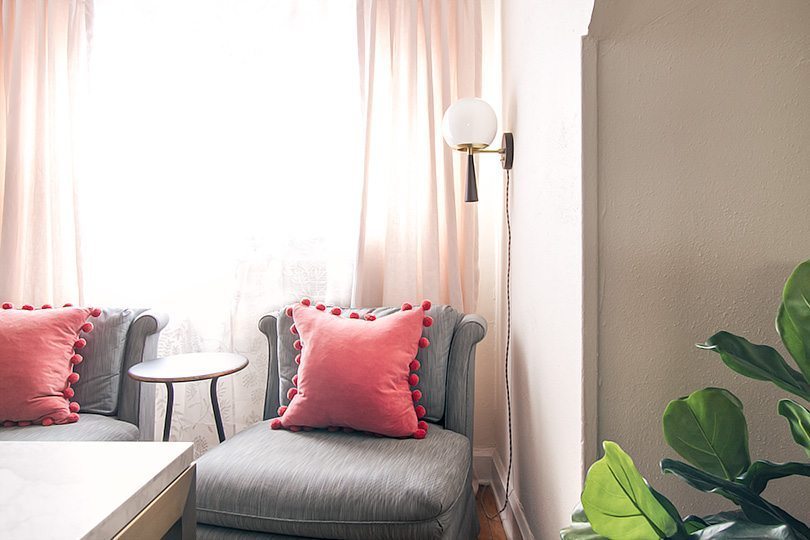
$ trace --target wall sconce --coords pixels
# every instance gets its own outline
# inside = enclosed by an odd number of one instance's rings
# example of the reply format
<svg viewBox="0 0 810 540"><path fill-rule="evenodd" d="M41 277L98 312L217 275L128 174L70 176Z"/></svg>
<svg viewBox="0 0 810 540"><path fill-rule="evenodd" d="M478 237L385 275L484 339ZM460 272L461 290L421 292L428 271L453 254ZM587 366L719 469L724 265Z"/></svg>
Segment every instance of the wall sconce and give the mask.
<svg viewBox="0 0 810 540"><path fill-rule="evenodd" d="M443 135L446 142L453 149L466 152L468 156L467 163L467 171L466 202L478 202L476 175L474 167L474 153L495 153L500 154L502 167L506 170L510 170L513 164L514 144L513 133L503 133L501 149L486 149L492 142L495 136L497 128L497 120L495 112L489 104L478 98L465 98L455 102L446 110L443 120Z"/></svg>

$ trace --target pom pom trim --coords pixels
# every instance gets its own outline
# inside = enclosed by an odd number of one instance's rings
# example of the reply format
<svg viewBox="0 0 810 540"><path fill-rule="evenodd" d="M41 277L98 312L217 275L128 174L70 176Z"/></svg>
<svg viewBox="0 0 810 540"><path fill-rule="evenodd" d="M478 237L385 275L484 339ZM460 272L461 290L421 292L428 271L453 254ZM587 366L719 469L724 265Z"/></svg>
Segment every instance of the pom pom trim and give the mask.
<svg viewBox="0 0 810 540"><path fill-rule="evenodd" d="M415 404L423 398L422 392L417 388L413 388L411 395L414 406L414 411L418 419L417 428L411 436L416 439L423 439L427 433L428 424L422 419L426 414L425 406ZM284 426L281 417L288 410L288 406L282 406L277 410L279 417L270 420L270 429L277 429L285 428L292 432L305 431L316 429L309 426ZM327 312L336 316L342 315L343 311L340 307L335 306L327 310L326 305L320 302L313 305L309 298L304 298L300 301L300 305L307 307L311 306L320 311ZM349 319L372 321L377 319L375 314L368 312L362 315L354 310L348 313ZM293 386L287 392L287 399L291 402L298 393L299 374L297 372L291 379ZM331 432L341 430L346 433L352 433L356 430L349 427L337 426L329 426L325 429ZM409 373L408 378L408 384L412 387L418 386L420 379L416 373ZM413 359L408 366L410 372L421 370L421 362L417 359ZM417 344L420 349L426 348L431 344L427 337L421 336ZM434 319L426 314L422 320L423 327L428 328L434 324ZM429 300L424 300L420 306L423 311L428 311L433 306ZM294 350L303 351L303 341L298 339L293 342ZM406 302L401 305L401 311L408 311L414 309L413 304ZM284 312L291 318L294 314L293 307L289 305ZM290 332L295 335L299 333L294 323L290 328ZM302 356L299 352L295 358L295 364L300 365ZM383 435L368 433L370 435L381 436Z"/></svg>

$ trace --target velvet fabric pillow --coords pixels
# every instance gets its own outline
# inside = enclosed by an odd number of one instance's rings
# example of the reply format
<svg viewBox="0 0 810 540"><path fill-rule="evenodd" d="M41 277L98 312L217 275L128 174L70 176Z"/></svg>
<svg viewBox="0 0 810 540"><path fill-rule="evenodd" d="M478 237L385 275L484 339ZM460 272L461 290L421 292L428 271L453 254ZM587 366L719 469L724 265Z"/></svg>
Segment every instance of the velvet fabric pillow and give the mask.
<svg viewBox="0 0 810 540"><path fill-rule="evenodd" d="M344 317L340 308L327 309L323 304L313 305L306 299L286 310L295 322L289 330L300 337L293 346L301 352L296 361L299 365L298 372L293 378L294 387L288 391L289 406L279 408L279 417L272 420L270 426L274 429L286 428L292 430L319 428L357 430L385 436L424 438L428 425L419 419L425 415L425 408L417 403L423 396L418 388L420 363L416 358L418 349L429 346L428 338L422 337L422 327L432 325L432 319L424 314L431 304L426 300L420 307L404 304L401 311L379 319L370 313L362 317L355 311Z"/></svg>
<svg viewBox="0 0 810 540"><path fill-rule="evenodd" d="M71 385L78 381L79 375L73 372L73 366L82 361L81 355L75 352L86 345L86 339L79 337L79 332L90 332L94 325L86 320L101 313L98 309L76 308L69 305L54 310L47 305L36 311L30 304L17 311L10 303L5 303L0 314L0 421L5 428L16 425L25 426L33 423L45 425L73 423L78 420L79 403L69 401L75 395Z"/></svg>

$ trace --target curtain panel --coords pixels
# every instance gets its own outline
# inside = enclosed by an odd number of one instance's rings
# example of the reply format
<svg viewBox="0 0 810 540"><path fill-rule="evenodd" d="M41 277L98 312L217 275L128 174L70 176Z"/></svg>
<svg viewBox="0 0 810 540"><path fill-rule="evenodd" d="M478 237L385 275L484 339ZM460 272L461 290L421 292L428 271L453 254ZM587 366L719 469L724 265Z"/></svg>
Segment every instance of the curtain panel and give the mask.
<svg viewBox="0 0 810 540"><path fill-rule="evenodd" d="M93 8L91 0L66 0L51 2L40 0L1 0L0 5L0 96L0 227L0 298L16 303L44 304L79 303L83 301L81 255L77 198L83 98L85 94L88 45Z"/></svg>
<svg viewBox="0 0 810 540"><path fill-rule="evenodd" d="M472 312L477 306L478 275L477 206L464 203L460 159L444 144L441 134L442 115L448 106L461 97L480 96L482 84L482 8L480 0L447 1L411 0L358 0L357 14L360 73L364 112L364 171L359 244L353 298L355 306L397 305L403 301L426 298Z"/></svg>

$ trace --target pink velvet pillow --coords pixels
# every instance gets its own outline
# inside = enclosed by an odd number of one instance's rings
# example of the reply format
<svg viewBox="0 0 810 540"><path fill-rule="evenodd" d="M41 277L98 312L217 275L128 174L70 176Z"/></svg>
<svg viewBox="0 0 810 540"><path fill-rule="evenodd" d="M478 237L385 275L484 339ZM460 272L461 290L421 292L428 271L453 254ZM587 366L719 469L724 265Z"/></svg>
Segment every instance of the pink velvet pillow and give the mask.
<svg viewBox="0 0 810 540"><path fill-rule="evenodd" d="M401 311L378 319L371 313L362 317L355 311L348 317L341 317L341 308L328 309L322 304L313 305L305 298L301 303L286 309L294 321L291 332L300 336L294 347L302 352L296 360L299 367L288 395L291 401L288 407L279 407L279 416L269 423L273 429L287 428L291 430L318 428L356 430L387 436L425 438L428 423L418 419L425 415L425 408L417 403L423 395L417 388L420 364L416 357L418 349L429 346L428 338L422 337L422 327L432 325L432 319L424 314L431 306L427 300L420 307L404 304Z"/></svg>
<svg viewBox="0 0 810 540"><path fill-rule="evenodd" d="M45 425L73 423L78 420L79 403L69 401L75 395L71 385L80 379L78 373L73 372L73 366L83 360L75 351L85 346L85 340L79 336L79 331L90 332L94 326L86 319L100 314L100 309L78 308L67 305L63 308L53 309L48 304L36 311L30 304L17 311L10 303L5 303L0 314L0 421L4 427L29 425L33 423Z"/></svg>

